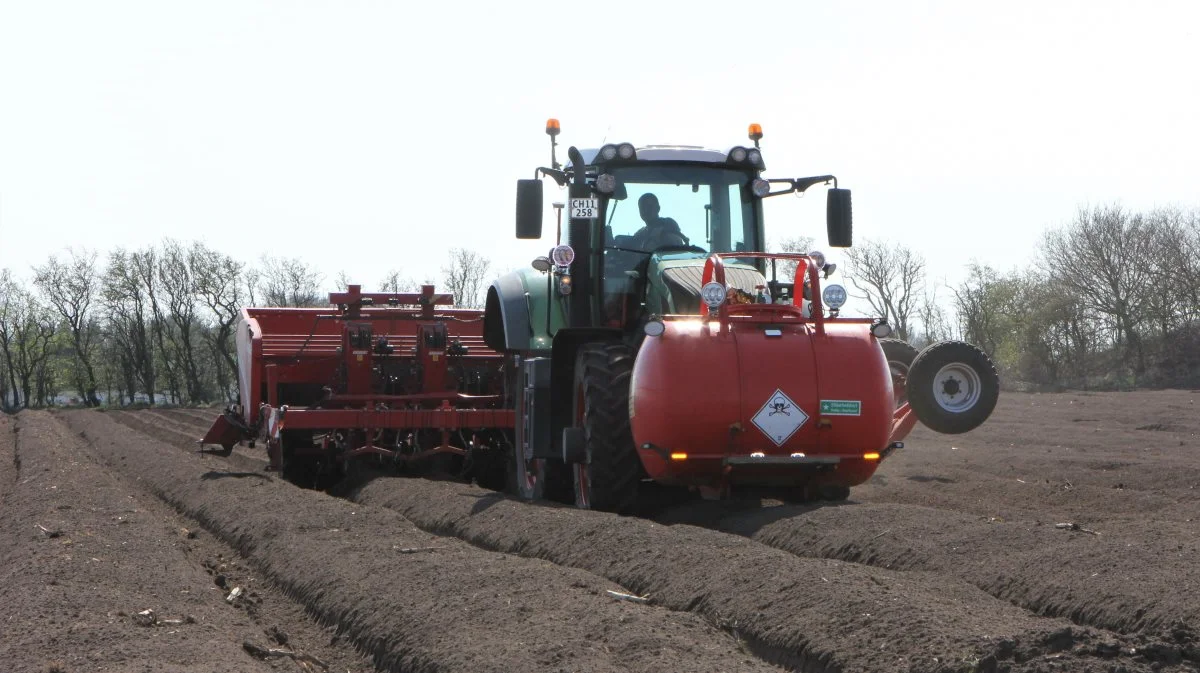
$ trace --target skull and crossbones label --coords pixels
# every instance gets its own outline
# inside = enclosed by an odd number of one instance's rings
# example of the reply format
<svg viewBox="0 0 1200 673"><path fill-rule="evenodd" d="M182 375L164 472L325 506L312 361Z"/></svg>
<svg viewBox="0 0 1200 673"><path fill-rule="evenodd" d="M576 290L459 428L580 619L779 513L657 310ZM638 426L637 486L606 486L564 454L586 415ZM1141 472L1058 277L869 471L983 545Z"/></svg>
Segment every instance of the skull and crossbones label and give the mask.
<svg viewBox="0 0 1200 673"><path fill-rule="evenodd" d="M809 415L784 393L778 388L751 419L754 424L778 446L782 446L808 420Z"/></svg>

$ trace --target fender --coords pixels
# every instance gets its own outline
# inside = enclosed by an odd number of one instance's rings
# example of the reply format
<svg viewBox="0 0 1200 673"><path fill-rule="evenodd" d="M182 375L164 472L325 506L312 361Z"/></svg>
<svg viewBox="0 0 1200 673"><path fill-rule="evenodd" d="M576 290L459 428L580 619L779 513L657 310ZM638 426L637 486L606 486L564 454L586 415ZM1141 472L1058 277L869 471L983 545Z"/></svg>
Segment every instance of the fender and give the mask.
<svg viewBox="0 0 1200 673"><path fill-rule="evenodd" d="M486 345L496 351L546 355L551 348L553 334L565 325L565 298L551 294L550 275L531 269L521 269L497 278L488 290L484 313L484 337Z"/></svg>

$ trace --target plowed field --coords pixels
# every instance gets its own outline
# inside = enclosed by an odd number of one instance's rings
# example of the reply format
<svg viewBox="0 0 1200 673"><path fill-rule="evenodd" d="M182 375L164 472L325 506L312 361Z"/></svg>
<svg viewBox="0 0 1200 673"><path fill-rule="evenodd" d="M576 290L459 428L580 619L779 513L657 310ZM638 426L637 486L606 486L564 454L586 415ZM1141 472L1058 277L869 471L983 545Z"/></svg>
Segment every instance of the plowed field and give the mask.
<svg viewBox="0 0 1200 673"><path fill-rule="evenodd" d="M1200 671L1200 390L1102 394L1005 394L989 423L970 434L944 437L919 427L871 480L838 505L788 505L771 500L689 501L640 519L525 502L466 483L375 475L330 493L301 489L264 470L265 450L239 446L229 458L197 453L196 444L215 413L195 410L25 412L0 418L0 602L4 607L0 671L829 671Z"/></svg>

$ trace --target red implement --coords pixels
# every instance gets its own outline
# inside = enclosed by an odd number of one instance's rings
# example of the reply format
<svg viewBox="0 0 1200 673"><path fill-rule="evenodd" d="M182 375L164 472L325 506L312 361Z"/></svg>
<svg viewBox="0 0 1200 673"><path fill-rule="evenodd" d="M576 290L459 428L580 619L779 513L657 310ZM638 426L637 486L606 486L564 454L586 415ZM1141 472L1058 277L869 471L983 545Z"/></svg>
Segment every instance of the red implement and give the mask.
<svg viewBox="0 0 1200 673"><path fill-rule="evenodd" d="M503 355L485 346L482 334L482 311L446 308L454 299L426 284L421 293L363 294L358 285L350 285L346 292L330 293L328 308L244 308L236 331L240 401L220 415L200 443L221 445L227 454L238 441L265 438L272 470L326 468L366 455L402 464L441 453L463 455L499 448L514 425L514 411L504 405Z"/></svg>

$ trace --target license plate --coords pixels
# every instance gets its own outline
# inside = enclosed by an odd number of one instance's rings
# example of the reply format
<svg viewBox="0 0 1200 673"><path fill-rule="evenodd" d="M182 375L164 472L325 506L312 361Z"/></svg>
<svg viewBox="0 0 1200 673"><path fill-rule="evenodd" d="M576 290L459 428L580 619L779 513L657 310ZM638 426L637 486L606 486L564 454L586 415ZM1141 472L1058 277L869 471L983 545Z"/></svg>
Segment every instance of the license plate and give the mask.
<svg viewBox="0 0 1200 673"><path fill-rule="evenodd" d="M595 219L598 215L598 198L572 198L570 201L570 217L574 219Z"/></svg>

